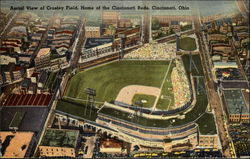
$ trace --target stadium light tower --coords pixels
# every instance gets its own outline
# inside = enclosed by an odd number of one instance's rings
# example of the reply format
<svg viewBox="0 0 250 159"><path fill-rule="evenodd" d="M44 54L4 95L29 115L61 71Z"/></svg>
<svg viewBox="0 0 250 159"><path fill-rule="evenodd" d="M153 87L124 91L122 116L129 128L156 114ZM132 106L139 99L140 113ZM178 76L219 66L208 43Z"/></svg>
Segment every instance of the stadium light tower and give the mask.
<svg viewBox="0 0 250 159"><path fill-rule="evenodd" d="M95 99L96 94L96 90L95 90L91 88L87 88L86 87L85 92L87 95L87 99L85 109L85 116L87 112L87 107L90 106L90 113L89 113L91 117L91 111L93 107L95 101L94 97Z"/></svg>

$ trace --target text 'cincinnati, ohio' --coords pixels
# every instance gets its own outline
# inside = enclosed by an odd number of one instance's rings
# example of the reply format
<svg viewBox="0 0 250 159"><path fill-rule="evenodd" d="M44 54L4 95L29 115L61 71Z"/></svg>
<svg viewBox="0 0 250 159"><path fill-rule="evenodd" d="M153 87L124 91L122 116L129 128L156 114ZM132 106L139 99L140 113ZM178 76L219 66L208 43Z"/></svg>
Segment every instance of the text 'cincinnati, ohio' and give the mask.
<svg viewBox="0 0 250 159"><path fill-rule="evenodd" d="M112 6L112 10L151 10L149 9L154 10L189 10L189 7L187 6L177 6L179 7L173 6L152 6L151 8L147 6L136 6L138 7L134 6Z"/></svg>

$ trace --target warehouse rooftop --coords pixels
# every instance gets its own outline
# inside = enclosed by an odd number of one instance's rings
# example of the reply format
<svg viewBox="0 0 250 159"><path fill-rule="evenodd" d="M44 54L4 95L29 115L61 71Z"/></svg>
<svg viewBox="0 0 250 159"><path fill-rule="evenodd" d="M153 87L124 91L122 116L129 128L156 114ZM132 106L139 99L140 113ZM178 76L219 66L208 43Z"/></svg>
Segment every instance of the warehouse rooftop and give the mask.
<svg viewBox="0 0 250 159"><path fill-rule="evenodd" d="M67 147L72 148L76 147L77 141L79 135L79 131L77 130L56 129L47 129L43 138L40 146L45 146L62 147Z"/></svg>
<svg viewBox="0 0 250 159"><path fill-rule="evenodd" d="M224 95L226 103L226 104L228 111L229 114L240 114L241 109L242 107L242 114L249 114L249 112L246 106L243 95L240 89L236 90L224 90Z"/></svg>
<svg viewBox="0 0 250 159"><path fill-rule="evenodd" d="M2 152L3 158L24 158L30 143L32 139L34 133L30 132L15 132L5 131L1 131L0 134L0 138L2 142Z"/></svg>
<svg viewBox="0 0 250 159"><path fill-rule="evenodd" d="M87 49L102 45L107 43L111 43L113 42L113 38L109 37L104 37L106 38L89 38L86 40L86 44L85 44L84 48Z"/></svg>

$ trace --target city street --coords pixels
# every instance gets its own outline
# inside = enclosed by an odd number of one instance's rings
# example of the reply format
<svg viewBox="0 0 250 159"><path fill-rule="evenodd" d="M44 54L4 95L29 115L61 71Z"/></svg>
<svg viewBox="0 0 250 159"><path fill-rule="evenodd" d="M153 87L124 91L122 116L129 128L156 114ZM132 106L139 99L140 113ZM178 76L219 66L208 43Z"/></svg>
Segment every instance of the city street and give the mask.
<svg viewBox="0 0 250 159"><path fill-rule="evenodd" d="M80 56L80 50L82 45L84 41L83 39L84 39L82 35L83 35L82 30L83 32L84 23L85 22L81 21L80 27L78 30L80 29L80 31L78 31L77 42L74 42L76 43L72 45L75 46L71 49L75 51L71 53L73 54L72 55L69 63L71 68L75 68L78 61L78 59ZM54 102L53 102L51 107L44 125L42 131L41 136L44 134L46 129L48 125L52 119L53 117L53 113L57 103L57 100L60 98L61 94L61 88L65 88L68 78L69 78L67 73L65 73L55 94ZM53 24L53 23L56 18L55 14L53 17L53 18L50 19L48 27L46 31L46 34L43 35L42 40L39 46L39 48L41 48L41 44L47 39L48 34L47 34L49 30ZM40 143L42 138L39 139L38 146ZM80 35L82 36L80 39ZM38 150L37 148L36 151ZM34 154L36 154L35 152Z"/></svg>
<svg viewBox="0 0 250 159"><path fill-rule="evenodd" d="M196 18L195 21L195 27L197 31L196 34L198 38L199 41L200 55L203 66L203 69L205 74L204 78L205 77L206 82L205 82L208 93L208 98L210 102L212 109L214 109L216 119L218 128L219 128L218 133L219 131L220 140L222 144L223 152L224 156L229 157L231 157L229 149L229 140L227 136L228 133L224 127L223 116L224 113L222 112L224 111L221 105L219 97L216 91L215 85L213 79L210 67L208 54L206 49L205 48L205 44L203 40L203 37L200 31L201 23L200 23L198 18Z"/></svg>
<svg viewBox="0 0 250 159"><path fill-rule="evenodd" d="M6 36L6 35L13 26L13 22L16 17L18 12L16 10L13 15L6 25L5 24L5 28L3 30L0 35L0 48L2 44L2 38Z"/></svg>

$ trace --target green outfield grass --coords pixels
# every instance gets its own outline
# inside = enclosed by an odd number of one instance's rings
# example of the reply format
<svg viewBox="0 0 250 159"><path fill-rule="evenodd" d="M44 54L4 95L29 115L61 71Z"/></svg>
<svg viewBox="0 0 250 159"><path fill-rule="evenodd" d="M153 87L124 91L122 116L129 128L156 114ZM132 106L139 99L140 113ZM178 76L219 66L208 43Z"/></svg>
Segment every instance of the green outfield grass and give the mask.
<svg viewBox="0 0 250 159"><path fill-rule="evenodd" d="M173 62L170 67L170 69L168 73L168 76L164 82L161 92L161 94L156 106L157 109L166 110L171 109L174 105L174 95L171 78L171 74L172 70L175 65Z"/></svg>
<svg viewBox="0 0 250 159"><path fill-rule="evenodd" d="M95 121L95 120L97 116L97 109L95 108L90 109L90 107L86 107L85 102L78 102L74 100L63 100L65 99L58 101L56 109L66 113L81 117L82 117L89 120Z"/></svg>
<svg viewBox="0 0 250 159"><path fill-rule="evenodd" d="M146 107L147 108L151 108L153 105L156 99L156 96L149 95L143 94L135 94L132 100L133 105ZM145 103L141 102L144 100L147 102Z"/></svg>
<svg viewBox="0 0 250 159"><path fill-rule="evenodd" d="M216 127L213 114L209 113L205 113L202 117L197 120L197 124L199 125L199 130L201 134L207 135L211 134L210 135L216 134Z"/></svg>
<svg viewBox="0 0 250 159"><path fill-rule="evenodd" d="M179 41L179 48L185 51L192 51L196 50L197 46L196 48L196 43L194 38L188 37L184 37L183 39L182 37Z"/></svg>
<svg viewBox="0 0 250 159"><path fill-rule="evenodd" d="M95 89L97 94L96 97L96 101L100 102L104 102L106 101L111 102L115 100L120 90L124 87L130 85L140 85L151 86L160 88L162 82L165 74L169 65L169 61L118 61L113 63L91 69L81 72L72 77L69 82L67 88L65 95L69 97L82 99L86 99L85 88L91 88Z"/></svg>

